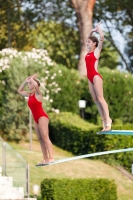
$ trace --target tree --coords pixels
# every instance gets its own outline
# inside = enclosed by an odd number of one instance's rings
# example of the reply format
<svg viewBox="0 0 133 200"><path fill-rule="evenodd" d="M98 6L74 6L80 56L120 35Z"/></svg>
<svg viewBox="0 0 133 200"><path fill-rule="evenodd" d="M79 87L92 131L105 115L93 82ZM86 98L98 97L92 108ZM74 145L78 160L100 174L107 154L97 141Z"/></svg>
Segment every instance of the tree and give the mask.
<svg viewBox="0 0 133 200"><path fill-rule="evenodd" d="M77 69L78 61L77 56L78 58L79 52L79 36L78 31L62 23L58 23L58 24L54 21L45 22L43 21L39 23L38 23L35 28L33 28L31 33L30 36L32 45L36 48L40 48L47 49L52 60L69 68L73 68Z"/></svg>
<svg viewBox="0 0 133 200"><path fill-rule="evenodd" d="M104 23L108 32L107 38L110 42L113 47L114 45L114 47L119 54L123 62L126 69L127 70L131 72L133 72L133 26L133 1L131 0L121 0L113 1L113 3L109 0L98 0L100 1L96 1L96 3L94 11L94 19L97 21L102 20ZM114 30L118 31L121 35L123 38L125 42L125 49L124 53L121 51L116 41L115 40L115 36L113 36Z"/></svg>
<svg viewBox="0 0 133 200"><path fill-rule="evenodd" d="M24 12L22 11L23 5L23 0L9 0L3 1L5 0L0 0L1 9L0 10L0 25L1 29L0 40L0 49L2 49L6 47L13 47L19 49L21 49L25 47L28 41L28 35L30 28L29 24L24 15Z"/></svg>
<svg viewBox="0 0 133 200"><path fill-rule="evenodd" d="M85 0L87 1L79 0L71 0L75 9L77 16L77 21L79 29L80 37L80 49L81 47L79 60L78 67L79 73L82 75L86 75L86 70L84 58L86 53L87 53L86 46L85 42L88 35L88 34L92 28L92 24L93 10L96 0Z"/></svg>
<svg viewBox="0 0 133 200"><path fill-rule="evenodd" d="M42 19L47 21L51 21L52 20L57 22L58 23L62 22L61 23L74 28L76 29L78 24L80 39L80 48L81 46L80 52L78 68L80 74L82 75L86 75L86 71L84 59L85 55L87 51L86 50L85 42L89 31L91 30L92 26L92 22L93 10L95 3L96 0L89 0L85 1L81 0L64 0L66 1L58 0L51 0L50 2L46 0L28 0L29 4L29 6L25 8L25 18L27 15L27 18L31 24L37 22L42 21ZM76 12L77 17L73 16L75 15L75 10ZM76 22L78 23L76 25L75 21Z"/></svg>
<svg viewBox="0 0 133 200"><path fill-rule="evenodd" d="M8 0L8 5L5 1L0 0L2 7L0 14L1 18L0 24L2 28L2 33L0 36L0 49L11 46L20 50L29 50L33 47L40 48L47 48L52 59L59 63L63 64L70 68L77 68L81 75L86 75L86 70L84 57L87 52L85 42L89 32L92 26L93 9L95 4L99 12L99 15L94 15L97 20L98 16L100 18L100 8L98 2L95 0L63 0L65 1L57 0L50 0L52 1L44 0ZM120 50L116 46L113 39L111 41L110 37L106 37L112 42L112 44L117 51ZM111 57L108 52L109 60ZM103 16L107 15L103 12ZM102 61L102 65L105 66L105 65ZM44 22L45 27L42 26ZM103 6L107 6L103 4Z"/></svg>
<svg viewBox="0 0 133 200"><path fill-rule="evenodd" d="M119 66L122 65L120 61L120 57L119 54L114 47L114 46L111 45L110 40L109 42L106 38L108 35L109 34L105 33L105 39L104 41L102 50L99 61L100 61L99 64L100 69L102 66L102 68L106 66L108 68L112 69L116 69L118 66L119 64Z"/></svg>

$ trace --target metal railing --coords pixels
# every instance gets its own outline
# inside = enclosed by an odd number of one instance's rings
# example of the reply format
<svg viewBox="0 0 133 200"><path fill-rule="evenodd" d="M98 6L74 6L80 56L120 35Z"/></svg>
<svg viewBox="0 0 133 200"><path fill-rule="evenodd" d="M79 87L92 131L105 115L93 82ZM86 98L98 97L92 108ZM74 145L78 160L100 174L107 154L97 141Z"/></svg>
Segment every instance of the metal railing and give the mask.
<svg viewBox="0 0 133 200"><path fill-rule="evenodd" d="M16 151L7 143L1 138L0 139L0 165L2 168L2 175L5 176L9 176L13 177L13 185L16 187L23 187L24 189L24 195L27 197L29 197L29 164L27 164L26 160Z"/></svg>

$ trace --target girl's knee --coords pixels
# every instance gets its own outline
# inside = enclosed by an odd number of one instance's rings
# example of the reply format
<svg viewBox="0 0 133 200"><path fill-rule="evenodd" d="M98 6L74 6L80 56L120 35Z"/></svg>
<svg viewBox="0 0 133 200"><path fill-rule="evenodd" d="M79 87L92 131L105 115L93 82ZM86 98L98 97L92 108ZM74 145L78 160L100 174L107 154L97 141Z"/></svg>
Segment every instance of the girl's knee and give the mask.
<svg viewBox="0 0 133 200"><path fill-rule="evenodd" d="M105 101L104 97L97 97L97 101L100 103L104 103Z"/></svg>
<svg viewBox="0 0 133 200"><path fill-rule="evenodd" d="M50 140L49 136L45 135L43 137L44 142L48 143Z"/></svg>
<svg viewBox="0 0 133 200"><path fill-rule="evenodd" d="M42 136L41 138L39 135L38 139L40 143L43 142Z"/></svg>
<svg viewBox="0 0 133 200"><path fill-rule="evenodd" d="M94 98L93 99L94 103L97 104L98 103L98 99Z"/></svg>

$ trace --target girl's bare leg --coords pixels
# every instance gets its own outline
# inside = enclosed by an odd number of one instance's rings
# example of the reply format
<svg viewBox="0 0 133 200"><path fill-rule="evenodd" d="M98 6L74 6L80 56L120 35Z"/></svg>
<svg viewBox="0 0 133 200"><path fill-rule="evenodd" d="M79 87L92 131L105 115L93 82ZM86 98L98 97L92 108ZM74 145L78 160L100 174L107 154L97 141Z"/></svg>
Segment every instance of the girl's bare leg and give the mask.
<svg viewBox="0 0 133 200"><path fill-rule="evenodd" d="M102 79L98 76L96 75L93 80L95 93L98 101L102 108L104 117L105 117L106 122L106 126L105 131L107 131L111 129L111 125L112 121L109 115L109 111L108 106L104 98L103 93L103 83Z"/></svg>
<svg viewBox="0 0 133 200"><path fill-rule="evenodd" d="M43 161L40 163L44 162L44 160L48 160L49 159L47 150L45 142L44 142L40 132L39 129L38 124L34 121L35 132L36 132L38 139L39 140L43 155L43 159L44 157Z"/></svg>
<svg viewBox="0 0 133 200"><path fill-rule="evenodd" d="M102 119L103 126L103 130L101 131L104 131L106 127L106 125L104 113L102 107L98 101L95 90L94 86L89 80L89 90L92 96L93 100L95 103L98 109L100 115Z"/></svg>
<svg viewBox="0 0 133 200"><path fill-rule="evenodd" d="M44 162L50 162L54 161L53 152L52 144L49 137L49 128L48 130L49 119L45 117L41 117L39 120L38 127L39 125L39 130L41 134L42 140L43 138L43 142L44 142L47 149L47 151L49 155L49 157L47 161Z"/></svg>

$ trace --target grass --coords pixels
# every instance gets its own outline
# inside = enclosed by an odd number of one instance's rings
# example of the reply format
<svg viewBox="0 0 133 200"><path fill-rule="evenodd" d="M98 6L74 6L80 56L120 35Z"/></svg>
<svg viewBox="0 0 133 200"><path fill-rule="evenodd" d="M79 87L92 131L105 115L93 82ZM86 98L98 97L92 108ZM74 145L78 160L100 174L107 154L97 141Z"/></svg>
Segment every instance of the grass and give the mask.
<svg viewBox="0 0 133 200"><path fill-rule="evenodd" d="M132 200L133 198L133 182L126 177L121 174L118 170L111 166L102 162L103 161L97 160L85 159L77 160L59 164L51 165L52 166L38 167L34 166L42 160L42 155L40 147L38 142L33 140L32 151L29 150L29 143L23 142L19 144L12 142L8 143L23 156L30 165L30 192L32 195L32 187L35 183L36 184L40 185L41 181L46 178L101 178L114 179L117 186L117 188L118 200ZM54 146L54 151L55 159L60 159L73 156L72 154L68 152L58 148L59 147Z"/></svg>

